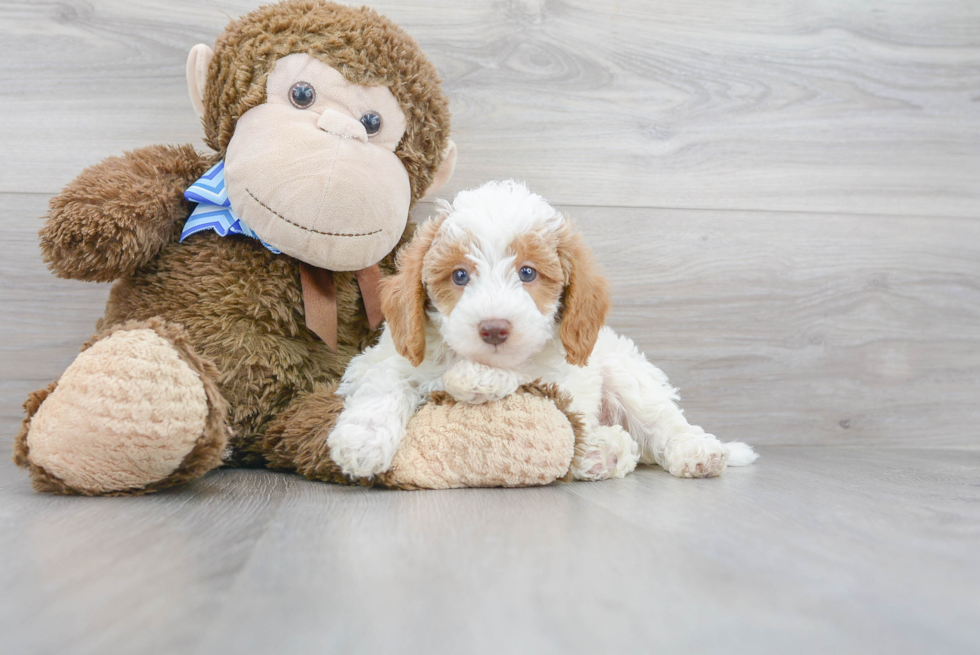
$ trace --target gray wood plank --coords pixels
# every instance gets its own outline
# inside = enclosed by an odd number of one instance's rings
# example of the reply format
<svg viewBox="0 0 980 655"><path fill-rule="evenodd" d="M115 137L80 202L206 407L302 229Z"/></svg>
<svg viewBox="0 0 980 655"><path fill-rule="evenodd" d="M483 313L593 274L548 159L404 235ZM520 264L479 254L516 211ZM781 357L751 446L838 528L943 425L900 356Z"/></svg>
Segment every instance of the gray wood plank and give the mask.
<svg viewBox="0 0 980 655"><path fill-rule="evenodd" d="M615 296L610 325L633 338L681 389L689 417L722 437L759 444L836 443L929 444L934 447L980 446L977 399L980 389L980 223L958 219L568 207L567 212L577 219L614 284ZM0 302L5 310L0 320L0 427L5 437L15 432L25 394L59 377L100 317L109 287L54 279L40 262L35 233L47 199L42 195L0 194L0 213L5 217L0 244ZM431 207L421 205L415 216L425 218Z"/></svg>
<svg viewBox="0 0 980 655"><path fill-rule="evenodd" d="M837 447L764 449L758 466L728 471L711 486L687 487L668 475L639 475L618 486L570 486L569 490L662 540L667 539L679 550L679 559L725 563L769 602L768 617L779 627L794 625L816 640L803 646L777 628L763 638L763 650L773 652L971 652L980 647L980 629L974 620L980 610L980 569L970 551L980 538L980 495L975 484L980 467L980 452L961 452L958 456L921 449L900 450ZM741 587L729 601L742 618L752 611L751 594ZM743 626L735 628L728 652L751 652Z"/></svg>
<svg viewBox="0 0 980 655"><path fill-rule="evenodd" d="M680 389L689 418L717 434L754 443L875 443L980 446L980 258L980 232L975 222L956 219L591 208L572 209L613 283L615 295L610 324L634 340Z"/></svg>
<svg viewBox="0 0 980 655"><path fill-rule="evenodd" d="M0 651L28 655L99 653L184 653L200 641L230 592L236 578L294 479L258 471L216 472L180 491L135 499L56 497L33 492L25 475L11 465L8 443L2 443L0 471L0 551L4 563L0 570Z"/></svg>
<svg viewBox="0 0 980 655"><path fill-rule="evenodd" d="M980 491L976 484L980 452L849 447L768 447L754 467L731 470L716 480L677 480L657 468L643 468L623 481L576 483L534 489L395 492L342 488L263 471L220 471L183 490L139 499L78 499L33 494L5 458L0 463L0 646L5 652L86 654L371 652L450 653L716 652L721 653L974 653L980 646L977 548L980 544Z"/></svg>
<svg viewBox="0 0 980 655"><path fill-rule="evenodd" d="M966 0L887 3L815 0L804 5L783 0L749 3L624 0L618 3L518 1L380 2L376 7L410 29L440 68L452 101L461 160L451 191L496 177L526 178L556 202L568 204L977 216L980 196L980 4ZM256 2L156 2L119 0L0 4L0 109L1 191L54 192L83 166L124 150L158 142L200 142L200 132L182 81L186 51L197 42L211 43L228 18L253 8Z"/></svg>

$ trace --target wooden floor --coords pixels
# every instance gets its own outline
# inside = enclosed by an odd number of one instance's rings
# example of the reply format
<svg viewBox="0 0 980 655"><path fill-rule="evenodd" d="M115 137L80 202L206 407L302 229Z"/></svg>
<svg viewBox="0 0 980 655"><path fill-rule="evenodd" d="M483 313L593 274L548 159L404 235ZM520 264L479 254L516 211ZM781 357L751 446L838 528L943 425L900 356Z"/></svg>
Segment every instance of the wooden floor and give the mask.
<svg viewBox="0 0 980 655"><path fill-rule="evenodd" d="M656 467L615 482L562 484L539 489L390 492L335 487L266 471L220 471L184 489L141 499L52 498L33 494L10 464L0 464L0 553L0 636L4 653L153 654L190 653L767 653L976 653L980 642L980 487L977 483L980 451L796 446L763 448L760 463L709 481L676 480Z"/></svg>
<svg viewBox="0 0 980 655"><path fill-rule="evenodd" d="M49 654L460 652L980 653L980 177L980 3L970 0L759 0L748 4L721 0L435 0L374 3L416 36L445 77L461 159L447 194L492 178L519 177L577 219L615 286L612 325L635 340L681 389L689 418L721 436L762 446L758 464L709 481L678 481L656 468L621 481L520 490L396 493L338 488L262 471L219 471L184 489L141 499L55 498L36 494L8 458L24 397L63 373L101 314L109 287L54 279L41 263L35 237L48 199L84 167L112 154L154 143L204 143L184 86L185 53L260 0L62 0L58 2L0 2L0 439L0 653Z"/></svg>

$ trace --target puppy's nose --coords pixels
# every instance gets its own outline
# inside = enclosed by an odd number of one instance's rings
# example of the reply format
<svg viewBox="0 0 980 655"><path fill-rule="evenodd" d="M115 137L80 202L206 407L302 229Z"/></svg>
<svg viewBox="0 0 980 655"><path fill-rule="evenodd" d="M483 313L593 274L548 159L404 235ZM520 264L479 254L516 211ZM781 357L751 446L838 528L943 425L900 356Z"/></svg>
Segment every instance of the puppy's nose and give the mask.
<svg viewBox="0 0 980 655"><path fill-rule="evenodd" d="M483 321L479 324L479 330L482 340L488 344L493 345L498 345L507 340L511 326L510 321L504 320L494 319Z"/></svg>

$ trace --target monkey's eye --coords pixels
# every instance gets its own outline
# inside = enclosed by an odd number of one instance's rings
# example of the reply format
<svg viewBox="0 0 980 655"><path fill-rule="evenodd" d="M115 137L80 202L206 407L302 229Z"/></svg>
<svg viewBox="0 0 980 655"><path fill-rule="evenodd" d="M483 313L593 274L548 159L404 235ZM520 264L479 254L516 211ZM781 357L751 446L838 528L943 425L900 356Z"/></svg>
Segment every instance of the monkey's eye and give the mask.
<svg viewBox="0 0 980 655"><path fill-rule="evenodd" d="M368 136L373 136L379 132L382 126L382 117L376 111L369 111L360 117L360 121L364 126Z"/></svg>
<svg viewBox="0 0 980 655"><path fill-rule="evenodd" d="M316 99L316 92L313 86L306 82L297 82L289 89L289 100L294 106L300 109L306 109L313 105Z"/></svg>
<svg viewBox="0 0 980 655"><path fill-rule="evenodd" d="M532 281L536 278L537 274L536 270L528 266L525 266L519 269L518 274L521 281L527 283Z"/></svg>
<svg viewBox="0 0 980 655"><path fill-rule="evenodd" d="M469 280L469 276L467 271L463 269L456 269L452 274L452 279L455 284L459 286L465 286Z"/></svg>

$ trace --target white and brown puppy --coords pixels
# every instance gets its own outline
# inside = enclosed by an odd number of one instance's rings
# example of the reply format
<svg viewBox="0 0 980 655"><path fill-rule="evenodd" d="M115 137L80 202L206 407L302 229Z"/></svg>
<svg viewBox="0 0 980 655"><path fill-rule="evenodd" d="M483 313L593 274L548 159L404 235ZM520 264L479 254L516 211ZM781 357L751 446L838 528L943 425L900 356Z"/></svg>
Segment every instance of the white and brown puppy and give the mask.
<svg viewBox="0 0 980 655"><path fill-rule="evenodd" d="M587 446L571 466L575 478L592 480L621 477L632 471L638 462L659 464L676 477L705 477L719 475L727 465L747 465L758 457L747 444L722 442L686 420L676 403L678 396L665 377L628 339L603 326L610 302L607 282L598 272L590 249L564 216L520 183L506 180L459 193L452 204L441 202L438 215L420 226L413 240L398 255L398 274L384 281L381 294L388 325L379 343L351 360L338 392L346 397L345 408L328 440L333 458L349 476L366 477L388 470L412 414L431 391L444 390L460 400L475 403L502 398L533 379L557 383L573 396L573 409L583 415Z"/></svg>

